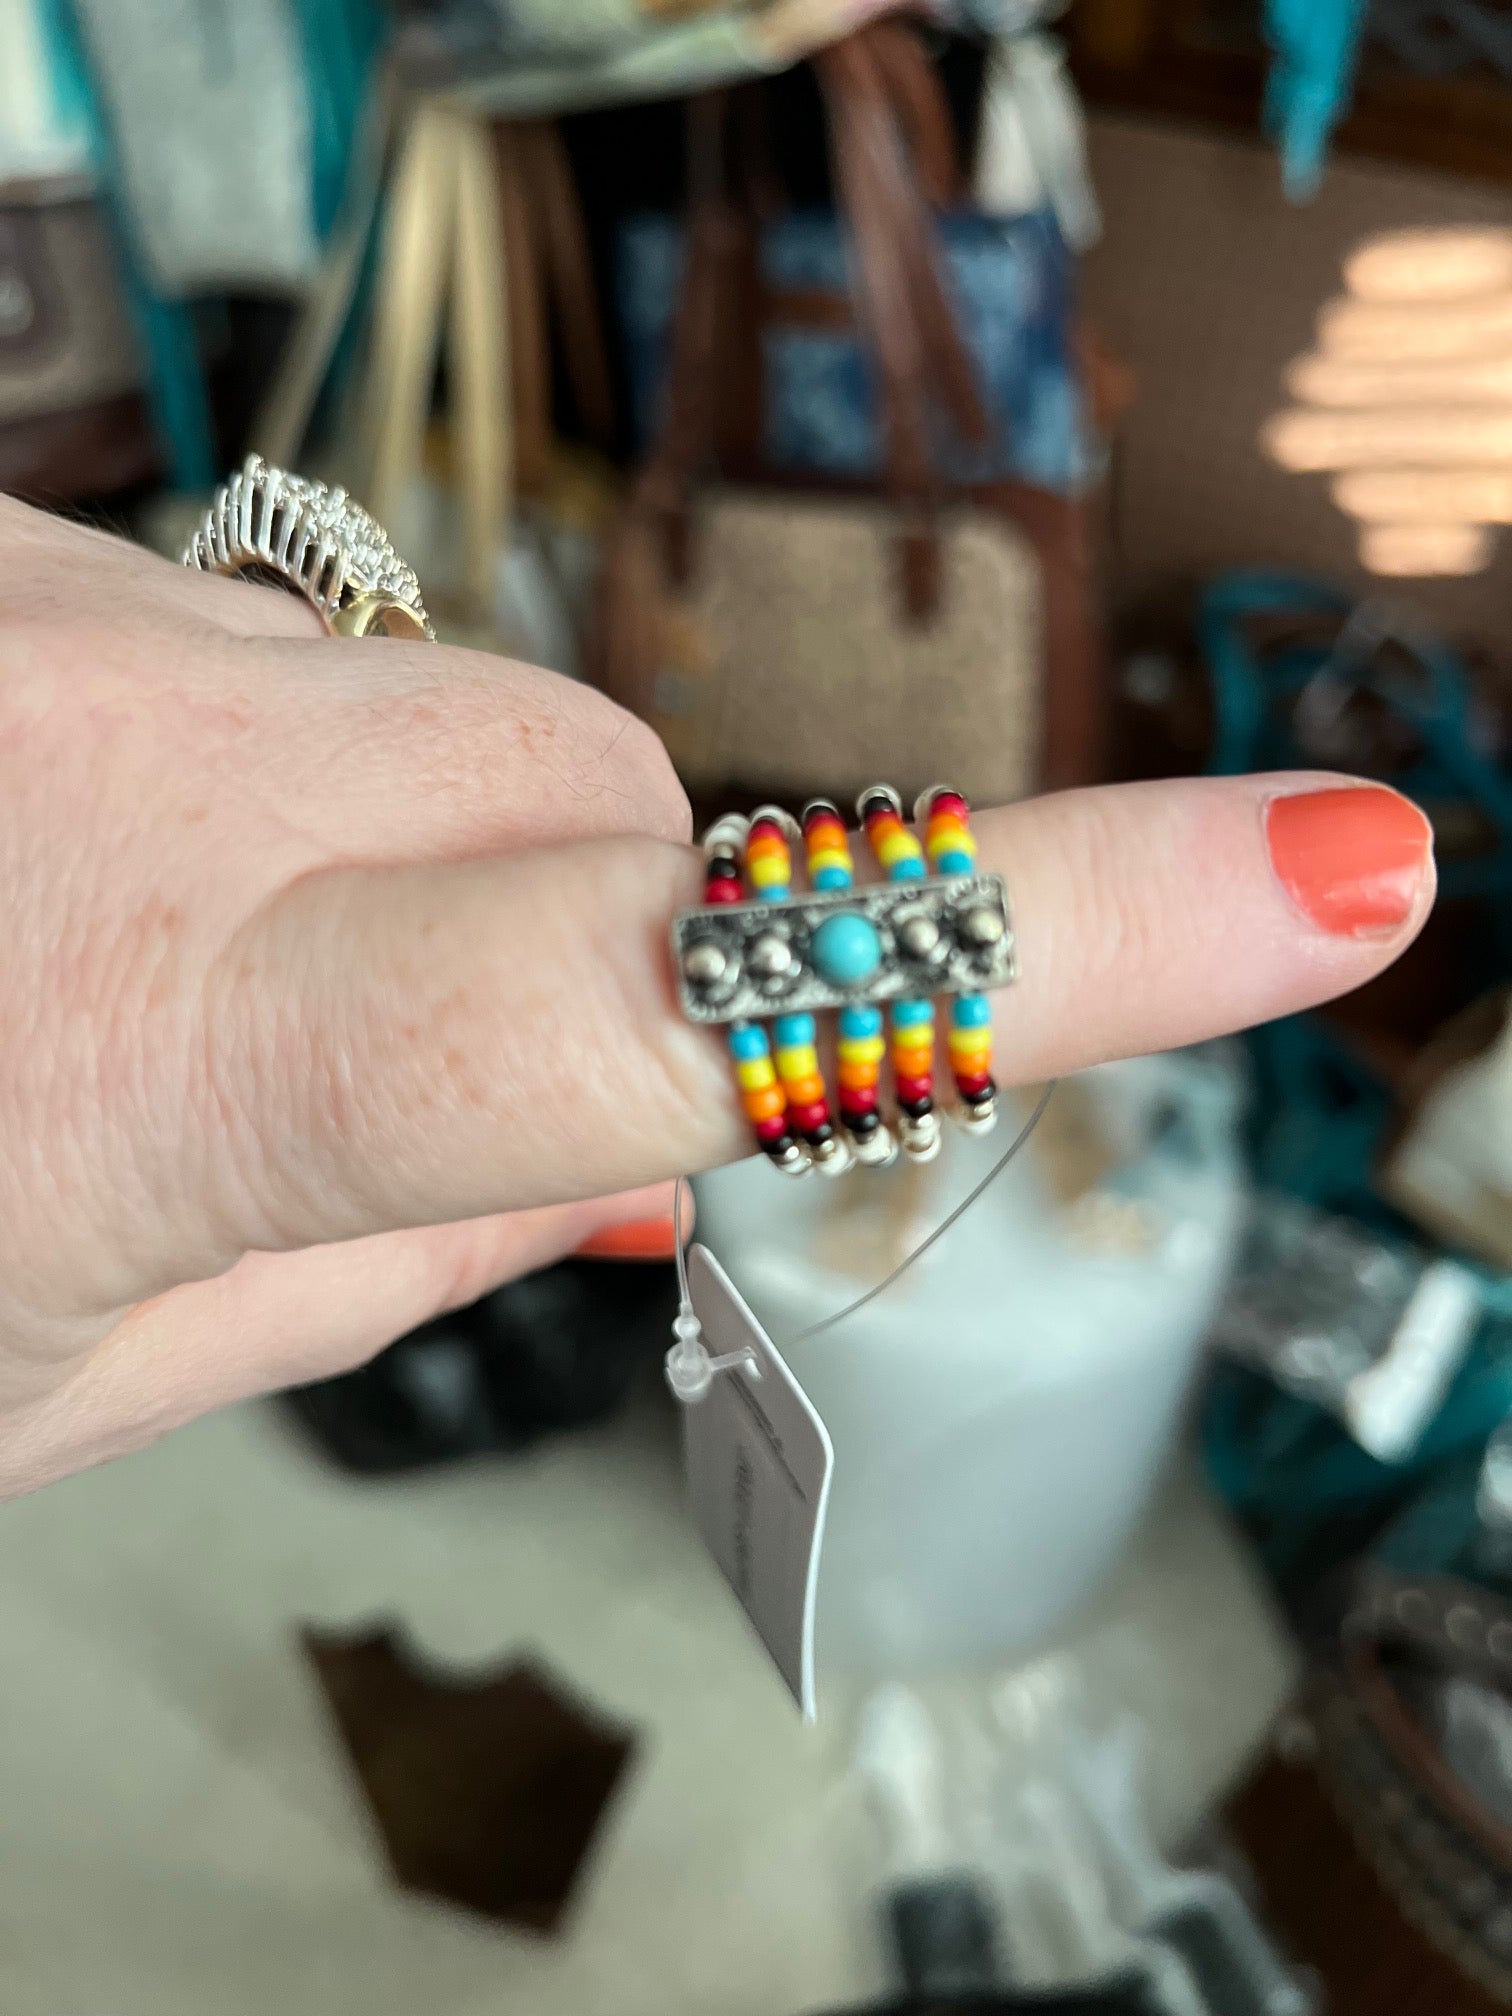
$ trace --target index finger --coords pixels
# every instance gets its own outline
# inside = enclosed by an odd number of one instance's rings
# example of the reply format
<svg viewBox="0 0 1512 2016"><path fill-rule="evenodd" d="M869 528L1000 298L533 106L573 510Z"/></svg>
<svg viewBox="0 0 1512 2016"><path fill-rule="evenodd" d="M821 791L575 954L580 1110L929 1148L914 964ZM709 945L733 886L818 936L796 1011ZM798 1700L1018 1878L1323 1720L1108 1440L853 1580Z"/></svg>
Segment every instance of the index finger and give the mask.
<svg viewBox="0 0 1512 2016"><path fill-rule="evenodd" d="M218 1150L238 1171L209 1201L216 1233L250 1245L297 1245L622 1190L738 1156L749 1148L720 1034L687 1024L676 1009L668 948L668 919L700 898L697 851L654 840L598 840L491 861L434 868L344 869L308 877L260 912L220 962L209 995L210 1111L236 1116ZM1015 911L1021 979L994 997L999 1080L1029 1082L1117 1056L1180 1045L1313 1005L1370 979L1412 939L1433 900L1431 833L1416 807L1382 789L1310 775L1172 781L1064 794L978 815L979 866L1006 874Z"/></svg>

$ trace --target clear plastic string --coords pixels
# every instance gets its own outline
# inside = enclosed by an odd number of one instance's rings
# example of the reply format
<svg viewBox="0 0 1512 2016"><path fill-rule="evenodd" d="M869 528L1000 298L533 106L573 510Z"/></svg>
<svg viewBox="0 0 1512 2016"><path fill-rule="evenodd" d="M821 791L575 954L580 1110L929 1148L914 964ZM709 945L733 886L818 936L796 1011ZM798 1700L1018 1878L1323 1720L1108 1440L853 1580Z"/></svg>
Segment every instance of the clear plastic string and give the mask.
<svg viewBox="0 0 1512 2016"><path fill-rule="evenodd" d="M1050 1080L1017 1135L987 1174L903 1260L878 1282L842 1308L802 1330L788 1342L798 1344L835 1327L891 1289L907 1270L936 1245L981 1198L1028 1142L1045 1113L1058 1081ZM688 1180L680 1174L674 1186L673 1215L677 1230L675 1254L680 1303L684 1309L692 1309L687 1270L684 1208L688 1193Z"/></svg>
<svg viewBox="0 0 1512 2016"><path fill-rule="evenodd" d="M1012 1142L987 1174L908 1255L881 1280L838 1311L807 1327L789 1341L793 1344L801 1343L838 1325L889 1290L918 1260L945 1236L998 1178L1027 1143L1043 1116L1058 1082L1052 1079L1047 1085L1029 1116Z"/></svg>

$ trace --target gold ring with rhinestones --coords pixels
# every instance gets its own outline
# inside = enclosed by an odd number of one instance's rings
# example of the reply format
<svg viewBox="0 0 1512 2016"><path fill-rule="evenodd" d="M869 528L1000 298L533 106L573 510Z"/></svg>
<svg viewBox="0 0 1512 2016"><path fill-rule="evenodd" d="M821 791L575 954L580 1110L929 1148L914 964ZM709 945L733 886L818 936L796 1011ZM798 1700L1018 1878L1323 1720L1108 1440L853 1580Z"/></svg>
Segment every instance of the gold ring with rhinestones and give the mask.
<svg viewBox="0 0 1512 2016"><path fill-rule="evenodd" d="M331 634L358 637L374 635L435 640L414 571L397 554L379 523L341 489L285 472L252 455L218 492L182 556L184 564L199 571L269 581L301 596L313 607Z"/></svg>

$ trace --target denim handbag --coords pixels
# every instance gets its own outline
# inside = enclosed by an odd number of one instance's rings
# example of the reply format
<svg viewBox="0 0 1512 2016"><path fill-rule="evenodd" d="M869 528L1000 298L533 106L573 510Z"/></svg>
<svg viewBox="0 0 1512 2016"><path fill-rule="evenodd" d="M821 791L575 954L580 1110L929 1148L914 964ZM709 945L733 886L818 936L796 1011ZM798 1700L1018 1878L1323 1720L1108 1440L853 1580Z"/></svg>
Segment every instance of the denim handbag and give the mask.
<svg viewBox="0 0 1512 2016"><path fill-rule="evenodd" d="M974 447L943 435L937 460L941 475L956 484L1015 480L1067 496L1084 490L1097 472L1096 449L1086 415L1073 347L1073 259L1050 210L1009 219L956 211L934 221L940 274L991 425L986 440ZM761 230L758 251L762 291L776 298L815 304L810 323L774 321L761 329L761 456L773 474L874 481L882 472L880 401L874 371L854 324L845 315L851 249L845 224L831 211L788 212ZM625 222L617 243L616 288L635 426L642 446L655 437L672 324L682 283L684 232L678 219L642 214Z"/></svg>
<svg viewBox="0 0 1512 2016"><path fill-rule="evenodd" d="M771 248L805 218L773 226L761 201L732 198L719 147L721 110L703 102L691 157L704 174L690 213L685 263L672 230L661 279L677 293L663 384L638 390L652 445L605 551L593 663L600 685L658 729L690 789L848 790L884 773L914 789L945 775L983 803L1085 780L1098 769L1102 725L1088 499L1079 492L1079 428L1063 432L1062 489L1013 477L965 481L951 469L1007 468L1005 429L966 340L936 225L946 208L953 135L921 47L902 24L879 23L826 50L814 63L827 111L844 235L819 218L832 263L785 267L795 284L776 283ZM792 362L773 397L772 374L784 360L822 358L821 403L799 419ZM803 283L811 272L842 277L839 293ZM1068 316L1045 316L1069 358ZM1068 360L1061 410L1080 409ZM648 303L661 292L654 270L643 280ZM784 349L789 329L815 341ZM1042 446L1038 470L1058 466ZM1035 224L1042 248L1059 242Z"/></svg>

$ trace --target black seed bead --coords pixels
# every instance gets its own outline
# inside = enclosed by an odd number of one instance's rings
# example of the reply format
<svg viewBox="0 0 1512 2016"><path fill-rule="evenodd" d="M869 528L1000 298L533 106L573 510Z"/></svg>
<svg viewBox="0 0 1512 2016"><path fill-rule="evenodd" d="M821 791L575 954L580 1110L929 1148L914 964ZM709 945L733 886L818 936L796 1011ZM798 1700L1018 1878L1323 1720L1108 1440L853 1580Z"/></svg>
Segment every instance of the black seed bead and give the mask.
<svg viewBox="0 0 1512 2016"><path fill-rule="evenodd" d="M760 1142L763 1152L773 1161L781 1161L789 1156L796 1145L796 1136L789 1131L772 1140Z"/></svg>
<svg viewBox="0 0 1512 2016"><path fill-rule="evenodd" d="M893 803L886 793L879 791L868 794L863 800L859 809L863 820L873 812L880 810L890 812L894 810Z"/></svg>
<svg viewBox="0 0 1512 2016"><path fill-rule="evenodd" d="M806 1142L815 1147L823 1145L834 1138L835 1129L827 1121L811 1130L805 1130L804 1137Z"/></svg>
<svg viewBox="0 0 1512 2016"><path fill-rule="evenodd" d="M966 1104L974 1107L981 1106L991 1103L996 1097L996 1085L990 1085L979 1090L963 1095Z"/></svg>
<svg viewBox="0 0 1512 2016"><path fill-rule="evenodd" d="M740 865L736 855L724 853L716 853L708 858L708 874L711 879L717 875L740 879Z"/></svg>
<svg viewBox="0 0 1512 2016"><path fill-rule="evenodd" d="M848 1132L854 1135L864 1137L876 1132L880 1124L880 1117L875 1110L844 1117Z"/></svg>
<svg viewBox="0 0 1512 2016"><path fill-rule="evenodd" d="M933 1111L935 1103L931 1095L915 1100L899 1100L900 1111L909 1117L917 1119L924 1117Z"/></svg>

